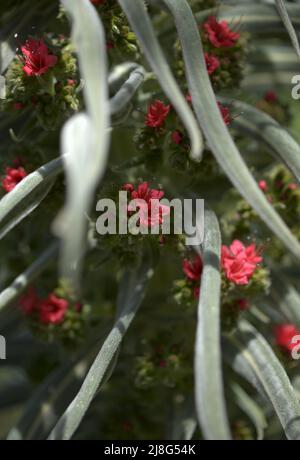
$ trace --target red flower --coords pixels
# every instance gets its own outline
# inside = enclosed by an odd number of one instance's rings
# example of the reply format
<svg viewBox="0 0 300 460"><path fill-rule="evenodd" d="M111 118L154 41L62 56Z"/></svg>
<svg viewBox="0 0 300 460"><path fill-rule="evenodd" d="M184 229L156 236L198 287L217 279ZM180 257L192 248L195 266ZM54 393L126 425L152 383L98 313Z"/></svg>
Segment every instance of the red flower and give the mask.
<svg viewBox="0 0 300 460"><path fill-rule="evenodd" d="M28 39L26 43L21 48L23 56L21 59L24 64L23 71L29 76L39 76L45 74L48 70L56 65L58 59L57 56L49 54L49 50L45 43L41 40Z"/></svg>
<svg viewBox="0 0 300 460"><path fill-rule="evenodd" d="M106 0L90 0L92 4L93 3L96 7L97 6L104 4Z"/></svg>
<svg viewBox="0 0 300 460"><path fill-rule="evenodd" d="M177 130L172 133L171 138L174 143L178 145L182 143L183 139L183 134L179 131Z"/></svg>
<svg viewBox="0 0 300 460"><path fill-rule="evenodd" d="M221 114L226 125L228 125L232 122L232 118L230 112L230 111L227 107L223 106L219 101L218 104Z"/></svg>
<svg viewBox="0 0 300 460"><path fill-rule="evenodd" d="M193 260L185 259L184 259L182 264L183 270L188 280L193 281L200 281L202 274L203 269L203 265L201 257L199 255L195 256Z"/></svg>
<svg viewBox="0 0 300 460"><path fill-rule="evenodd" d="M6 175L2 181L2 188L7 192L9 192L13 190L17 185L17 184L21 182L27 174L26 173L25 169L22 167L13 168L11 167L7 167L5 171Z"/></svg>
<svg viewBox="0 0 300 460"><path fill-rule="evenodd" d="M146 126L154 128L162 127L170 111L171 106L169 105L165 105L162 101L158 100L157 100L149 106L148 112L146 118Z"/></svg>
<svg viewBox="0 0 300 460"><path fill-rule="evenodd" d="M282 348L284 350L288 352L292 351L295 346L296 343L292 343L292 340L294 336L300 335L300 332L294 324L283 324L275 326L274 331L275 338L276 344Z"/></svg>
<svg viewBox="0 0 300 460"><path fill-rule="evenodd" d="M13 108L16 110L22 110L25 106L23 103L19 102L17 102L17 101L13 103Z"/></svg>
<svg viewBox="0 0 300 460"><path fill-rule="evenodd" d="M264 98L265 101L271 104L278 102L278 96L275 91L271 90L270 90L265 93Z"/></svg>
<svg viewBox="0 0 300 460"><path fill-rule="evenodd" d="M249 305L248 301L246 300L248 299L238 299L237 302L237 304L240 310L243 311L248 309Z"/></svg>
<svg viewBox="0 0 300 460"><path fill-rule="evenodd" d="M298 189L298 185L295 183L290 183L289 185L288 183L288 188L293 191Z"/></svg>
<svg viewBox="0 0 300 460"><path fill-rule="evenodd" d="M213 74L220 66L220 62L218 58L216 56L205 53L205 60L207 68L209 75Z"/></svg>
<svg viewBox="0 0 300 460"><path fill-rule="evenodd" d="M170 214L170 207L158 203L157 209L153 200L157 200L159 202L164 196L164 192L154 189L150 189L148 183L144 182L138 186L137 191L132 184L124 184L123 189L129 192L131 196L131 199L135 201L135 206L139 209L140 225L147 226L155 226L163 224L163 217ZM135 211L133 204L129 204L128 209L129 213ZM152 205L153 203L153 209L151 209Z"/></svg>
<svg viewBox="0 0 300 460"><path fill-rule="evenodd" d="M182 265L183 270L188 280L193 283L193 295L195 299L198 299L200 294L200 283L203 270L203 265L201 257L197 254L192 260L186 259L183 260Z"/></svg>
<svg viewBox="0 0 300 460"><path fill-rule="evenodd" d="M47 299L41 301L39 307L39 311L40 321L45 324L59 324L64 320L65 314L68 308L68 303L65 299L59 298L54 294L50 294Z"/></svg>
<svg viewBox="0 0 300 460"><path fill-rule="evenodd" d="M234 283L238 285L247 285L249 281L256 269L258 264L262 261L262 258L257 252L255 244L245 247L243 243L238 240L234 240L230 247L222 246L222 252L221 263L226 275L227 279Z"/></svg>
<svg viewBox="0 0 300 460"><path fill-rule="evenodd" d="M240 37L240 34L232 31L228 26L228 23L225 21L217 21L216 16L212 16L207 19L204 25L204 29L207 37L210 42L214 47L219 48L224 47L229 48L234 46L237 41Z"/></svg>
<svg viewBox="0 0 300 460"><path fill-rule="evenodd" d="M264 192L265 192L269 189L268 188L267 184L265 180L260 180L258 184L260 189Z"/></svg>
<svg viewBox="0 0 300 460"><path fill-rule="evenodd" d="M38 309L39 305L39 299L34 289L30 288L27 293L20 298L20 305L21 309L25 315L31 315L34 311Z"/></svg>

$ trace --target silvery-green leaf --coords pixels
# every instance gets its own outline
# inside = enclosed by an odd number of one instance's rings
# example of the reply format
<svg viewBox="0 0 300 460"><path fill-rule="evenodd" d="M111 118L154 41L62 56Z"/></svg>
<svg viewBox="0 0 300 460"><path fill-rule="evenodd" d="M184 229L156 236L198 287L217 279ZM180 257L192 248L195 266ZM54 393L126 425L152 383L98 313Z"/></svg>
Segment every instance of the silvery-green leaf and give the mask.
<svg viewBox="0 0 300 460"><path fill-rule="evenodd" d="M266 340L255 328L245 321L241 321L239 325L238 332L234 338L234 342L238 348L240 357L245 360L258 379L272 404L276 412L288 439L295 440L300 440L300 403L291 384L286 372Z"/></svg>
<svg viewBox="0 0 300 460"><path fill-rule="evenodd" d="M300 259L300 244L261 191L240 154L222 118L210 80L206 65L199 31L190 7L186 0L162 0L169 8L174 18L182 47L186 70L186 74L192 98L194 109L210 148L218 162L233 184L275 234L296 257Z"/></svg>
<svg viewBox="0 0 300 460"><path fill-rule="evenodd" d="M256 429L257 435L258 440L264 440L264 432L267 427L267 421L265 415L260 407L253 398L251 398L241 386L235 383L231 384L231 390L233 391L235 398L235 402L240 408L249 418L253 423Z"/></svg>
<svg viewBox="0 0 300 460"><path fill-rule="evenodd" d="M153 273L153 258L149 251L145 251L143 257L139 266L125 273L121 281L119 291L117 309L119 313L112 329L102 346L86 377L80 390L58 422L51 433L49 439L52 440L66 440L71 438L81 422L97 391L105 379L107 374L124 337L136 314L142 302L147 284Z"/></svg>
<svg viewBox="0 0 300 460"><path fill-rule="evenodd" d="M4 77L0 75L0 99L5 99L6 97L6 81Z"/></svg>
<svg viewBox="0 0 300 460"><path fill-rule="evenodd" d="M223 355L224 359L229 366L239 375L244 379L250 383L257 391L262 398L266 400L267 396L265 391L254 369L251 367L250 362L247 361L242 353L240 353L241 345L236 341L236 337L229 336L224 336L222 339L222 345Z"/></svg>
<svg viewBox="0 0 300 460"><path fill-rule="evenodd" d="M273 301L275 309L278 306L281 311L285 316L288 321L295 324L300 328L300 294L281 270L277 268L273 267L272 272L271 298Z"/></svg>
<svg viewBox="0 0 300 460"><path fill-rule="evenodd" d="M65 124L62 135L62 153L68 152L69 158L65 165L67 180L67 205L56 224L56 228L63 241L61 266L63 277L67 277L75 289L79 288L81 269L81 262L83 257L86 237L86 215L90 210L96 187L105 173L108 157L110 134L109 130L110 116L107 75L106 41L103 25L95 8L89 0L61 0L63 5L72 22L72 37L78 54L81 76L84 81L84 97L88 114L77 114Z"/></svg>
<svg viewBox="0 0 300 460"><path fill-rule="evenodd" d="M131 100L140 86L143 82L145 77L145 69L141 66L136 66L132 71L129 76L129 77L119 90L110 100L110 105L111 115L115 114L122 111L128 104Z"/></svg>
<svg viewBox="0 0 300 460"><path fill-rule="evenodd" d="M55 233L62 238L63 242L62 246L61 269L64 278L68 279L73 282L74 287L78 285L80 273L79 271L81 260L84 254L84 248L86 244L86 232L87 222L85 213L89 210L92 203L93 195L95 184L91 184L85 180L87 174L86 169L89 168L87 159L91 151L93 145L92 140L94 134L91 121L87 114L82 113L73 116L65 125L62 132L62 152L69 152L64 157L66 175L67 193L66 207L60 214L57 219L54 226Z"/></svg>
<svg viewBox="0 0 300 460"><path fill-rule="evenodd" d="M137 68L140 66L137 63L129 61L128 61L121 63L114 66L108 77L108 81L110 93L113 94L117 92L119 88L123 83L126 78L128 78L128 75L132 72Z"/></svg>
<svg viewBox="0 0 300 460"><path fill-rule="evenodd" d="M205 232L202 257L203 267L199 300L195 353L195 396L197 413L203 435L207 439L221 440L226 439L230 439L230 432L226 412L222 375L220 336L220 291L221 283L220 264L221 238L218 221L214 213L207 211L205 214Z"/></svg>
<svg viewBox="0 0 300 460"><path fill-rule="evenodd" d="M2 310L16 300L19 295L29 286L32 281L36 279L56 256L58 253L58 244L59 243L55 242L51 245L39 256L36 259L29 268L28 268L12 282L12 284L0 293L0 311Z"/></svg>
<svg viewBox="0 0 300 460"><path fill-rule="evenodd" d="M47 195L54 184L55 178L62 170L62 160L59 158L44 165L34 172L25 177L14 189L3 197L0 202L0 239L4 237L7 233L26 217L35 209Z"/></svg>
<svg viewBox="0 0 300 460"><path fill-rule="evenodd" d="M203 146L203 141L201 132L193 114L179 88L160 47L149 18L143 0L118 0L139 40L141 46L147 60L154 71L159 81L162 88L177 112L186 128L191 140L192 150L191 156L196 160L200 160L202 156Z"/></svg>
<svg viewBox="0 0 300 460"><path fill-rule="evenodd" d="M267 114L246 103L226 97L220 97L220 102L230 105L232 111L240 114L235 119L233 123L233 127L237 127L239 130L249 134L262 142L275 154L277 158L285 164L299 182L300 182L300 146L292 136L288 132L285 128L284 128L270 116Z"/></svg>
<svg viewBox="0 0 300 460"><path fill-rule="evenodd" d="M298 38L290 18L285 4L284 0L275 0L276 5L280 16L284 24L289 35L294 48L299 59L300 59L300 48Z"/></svg>

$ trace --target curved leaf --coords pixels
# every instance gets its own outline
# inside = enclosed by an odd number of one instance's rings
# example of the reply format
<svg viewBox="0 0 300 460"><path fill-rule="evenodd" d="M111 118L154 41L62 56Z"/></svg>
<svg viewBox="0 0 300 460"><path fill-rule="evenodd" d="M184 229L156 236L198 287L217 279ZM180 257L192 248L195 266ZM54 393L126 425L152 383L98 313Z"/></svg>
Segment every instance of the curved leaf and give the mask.
<svg viewBox="0 0 300 460"><path fill-rule="evenodd" d="M145 287L153 274L153 262L152 257L147 251L144 256L139 267L134 270L125 273L121 281L118 299L117 310L119 313L114 326L103 344L99 353L91 367L83 384L77 395L60 419L50 435L49 440L56 440L61 439L66 440L70 439L78 427L94 397L97 391L103 382L122 341L138 310L143 299Z"/></svg>
<svg viewBox="0 0 300 460"><path fill-rule="evenodd" d="M30 283L38 277L41 273L56 256L58 253L58 244L59 243L55 242L37 258L29 268L15 279L11 285L0 293L0 311L2 310L16 300L21 293L28 287Z"/></svg>
<svg viewBox="0 0 300 460"><path fill-rule="evenodd" d="M285 371L269 345L262 335L252 326L244 320L239 325L238 331L233 341L239 349L239 354L248 364L262 385L278 416L288 439L296 440L300 440L300 403Z"/></svg>
<svg viewBox="0 0 300 460"><path fill-rule="evenodd" d="M290 282L286 276L279 270L272 268L272 274L271 297L273 301L279 308L285 316L289 322L294 323L300 328L300 293L296 289Z"/></svg>
<svg viewBox="0 0 300 460"><path fill-rule="evenodd" d="M296 33L289 16L284 0L275 0L276 5L280 16L290 37L292 43L298 57L300 60L300 48L298 38Z"/></svg>
<svg viewBox="0 0 300 460"><path fill-rule="evenodd" d="M56 177L62 170L62 160L58 158L44 165L34 172L25 177L14 189L3 197L0 202L0 239L4 237L7 233L34 210L48 194L52 187Z"/></svg>
<svg viewBox="0 0 300 460"><path fill-rule="evenodd" d="M143 0L118 0L139 40L142 48L148 61L155 73L164 91L180 117L188 132L191 140L192 148L192 157L196 160L202 159L203 143L202 135L197 122L178 86L171 72L167 62L160 47L145 7Z"/></svg>
<svg viewBox="0 0 300 460"><path fill-rule="evenodd" d="M81 271L81 262L83 257L86 237L86 221L85 214L89 212L95 190L105 171L108 157L110 134L110 114L108 90L106 44L104 29L96 10L89 0L62 0L62 4L72 20L72 36L78 55L81 74L84 81L84 96L88 114L78 114L68 121L63 129L62 140L62 151L70 154L65 166L67 179L67 201L65 211L61 214L56 227L59 235L63 239L61 262L61 269L63 277L69 279L74 288L78 290ZM70 224L74 231L70 231Z"/></svg>
<svg viewBox="0 0 300 460"><path fill-rule="evenodd" d="M226 412L222 376L222 372L220 338L220 290L221 284L220 263L221 237L218 223L215 215L211 212L207 211L205 214L205 231L202 260L203 260L203 273L201 279L200 297L198 311L198 320L196 337L195 358L195 385L197 414L199 419L202 431L206 439L212 439L217 440L230 439L230 432Z"/></svg>
<svg viewBox="0 0 300 460"><path fill-rule="evenodd" d="M257 435L258 440L264 440L264 432L267 427L267 422L263 412L260 407L245 391L240 385L235 383L231 385L231 389L234 395L236 403L240 408L249 418L253 423L256 429Z"/></svg>
<svg viewBox="0 0 300 460"><path fill-rule="evenodd" d="M241 130L252 135L257 139L263 142L288 168L300 183L300 146L292 136L278 123L270 116L267 114L246 103L225 97L219 97L220 101L231 106L233 110L239 112L239 116L234 119L233 126L237 127Z"/></svg>
<svg viewBox="0 0 300 460"><path fill-rule="evenodd" d="M256 211L261 218L295 256L300 258L300 244L270 204L258 186L246 165L233 141L221 115L208 74L198 28L191 9L186 0L162 0L169 8L174 18L182 46L186 69L186 72L195 112L205 135L209 146L218 161L233 184Z"/></svg>
<svg viewBox="0 0 300 460"><path fill-rule="evenodd" d="M141 66L136 66L132 71L129 77L114 96L110 100L110 105L111 115L115 114L122 111L128 104L133 97L140 86L143 82L145 77L145 69Z"/></svg>

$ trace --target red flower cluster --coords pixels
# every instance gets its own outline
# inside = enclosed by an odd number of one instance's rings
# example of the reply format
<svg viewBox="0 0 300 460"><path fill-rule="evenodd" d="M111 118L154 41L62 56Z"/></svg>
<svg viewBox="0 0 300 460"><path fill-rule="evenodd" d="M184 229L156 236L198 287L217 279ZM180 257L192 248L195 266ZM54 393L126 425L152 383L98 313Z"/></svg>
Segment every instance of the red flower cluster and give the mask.
<svg viewBox="0 0 300 460"><path fill-rule="evenodd" d="M169 105L165 105L162 101L158 100L157 100L149 106L148 111L145 122L146 126L153 128L158 128L163 126L166 119L170 111L171 106Z"/></svg>
<svg viewBox="0 0 300 460"><path fill-rule="evenodd" d="M259 263L262 262L262 258L257 252L255 244L245 247L243 243L238 240L234 240L230 247L222 246L222 254L221 261L222 267L228 280L238 285L247 285L249 282Z"/></svg>
<svg viewBox="0 0 300 460"><path fill-rule="evenodd" d="M284 351L289 352L291 352L295 346L297 342L292 343L292 339L296 336L300 336L300 332L297 327L293 324L283 324L275 326L274 330L275 340L277 345L281 347Z"/></svg>
<svg viewBox="0 0 300 460"><path fill-rule="evenodd" d="M240 37L240 34L232 31L229 27L227 21L217 21L216 16L210 16L204 24L204 28L207 37L210 42L214 47L219 48L223 47L228 48L233 47L237 41Z"/></svg>
<svg viewBox="0 0 300 460"><path fill-rule="evenodd" d="M40 299L34 290L30 289L25 295L21 297L20 302L20 306L25 315L31 315L37 312L40 322L47 325L50 324L60 324L64 319L67 310L69 305L67 300L58 297L52 293L45 299Z"/></svg>
<svg viewBox="0 0 300 460"><path fill-rule="evenodd" d="M48 70L56 65L58 59L57 56L49 54L49 50L43 40L28 39L26 43L21 47L23 57L20 58L24 64L23 70L29 77L36 76L40 76L46 73Z"/></svg>
<svg viewBox="0 0 300 460"><path fill-rule="evenodd" d="M193 284L194 284L194 288L193 292L195 298L199 298L200 288L200 283L203 270L203 265L201 257L197 254L192 260L186 259L183 260L182 267L187 279Z"/></svg>
<svg viewBox="0 0 300 460"><path fill-rule="evenodd" d="M1 183L2 187L3 188L5 192L9 192L13 190L17 185L17 184L21 182L27 174L24 168L19 166L20 167L7 167L5 170L5 176Z"/></svg>
<svg viewBox="0 0 300 460"><path fill-rule="evenodd" d="M144 182L138 186L137 191L132 184L124 184L123 189L129 192L132 200L134 200L135 207L132 202L128 206L128 212L135 212L137 207L139 209L140 225L148 227L154 227L163 223L163 217L170 214L170 207L160 204L159 202L164 196L164 192L156 189L150 189L148 182ZM157 203L153 202L154 199Z"/></svg>
<svg viewBox="0 0 300 460"><path fill-rule="evenodd" d="M220 62L218 58L216 56L205 53L205 60L207 68L209 75L213 74L220 66Z"/></svg>

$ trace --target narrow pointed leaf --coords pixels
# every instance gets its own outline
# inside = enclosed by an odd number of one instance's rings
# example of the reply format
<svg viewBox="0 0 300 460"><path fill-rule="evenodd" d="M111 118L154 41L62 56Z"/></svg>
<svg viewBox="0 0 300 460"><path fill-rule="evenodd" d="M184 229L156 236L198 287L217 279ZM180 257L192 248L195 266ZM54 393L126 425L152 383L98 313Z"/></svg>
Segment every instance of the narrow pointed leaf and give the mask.
<svg viewBox="0 0 300 460"><path fill-rule="evenodd" d="M206 439L222 440L226 439L230 439L230 432L226 412L222 375L220 336L220 290L221 282L220 265L221 237L219 227L216 216L208 210L205 214L205 233L203 247L203 273L201 279L200 297L198 311L198 320L196 337L195 358L195 379L196 405L198 417L202 431Z"/></svg>
<svg viewBox="0 0 300 460"><path fill-rule="evenodd" d="M0 293L0 311L9 305L18 298L23 291L30 285L30 283L38 277L53 259L57 256L58 252L58 244L59 243L55 242L47 248L32 264L32 265L14 280L12 284Z"/></svg>
<svg viewBox="0 0 300 460"><path fill-rule="evenodd" d="M272 272L272 276L271 297L274 304L278 306L281 311L285 316L288 321L295 324L300 328L300 294L297 289L293 286L286 276L278 269L273 268Z"/></svg>
<svg viewBox="0 0 300 460"><path fill-rule="evenodd" d="M252 399L240 385L234 383L231 387L235 397L235 402L240 408L249 418L253 423L256 429L257 435L257 440L264 440L264 432L267 427L267 422L264 414L262 410L258 404Z"/></svg>
<svg viewBox="0 0 300 460"><path fill-rule="evenodd" d="M288 377L286 372L271 348L263 336L252 326L247 321L242 321L239 325L239 329L234 340L239 349L239 354L248 364L260 382L273 406L276 412L288 439L295 440L300 440L300 403Z"/></svg>
<svg viewBox="0 0 300 460"><path fill-rule="evenodd" d="M290 18L285 4L284 0L275 0L276 5L280 16L289 35L294 48L299 59L300 59L300 48L298 38Z"/></svg>
<svg viewBox="0 0 300 460"><path fill-rule="evenodd" d="M279 160L285 164L298 181L300 184L300 146L296 140L288 133L288 131L267 114L246 103L225 97L220 97L221 102L229 105L234 112L241 113L234 121L232 125L237 127L240 130L253 136L258 140L264 143L276 156Z"/></svg>

